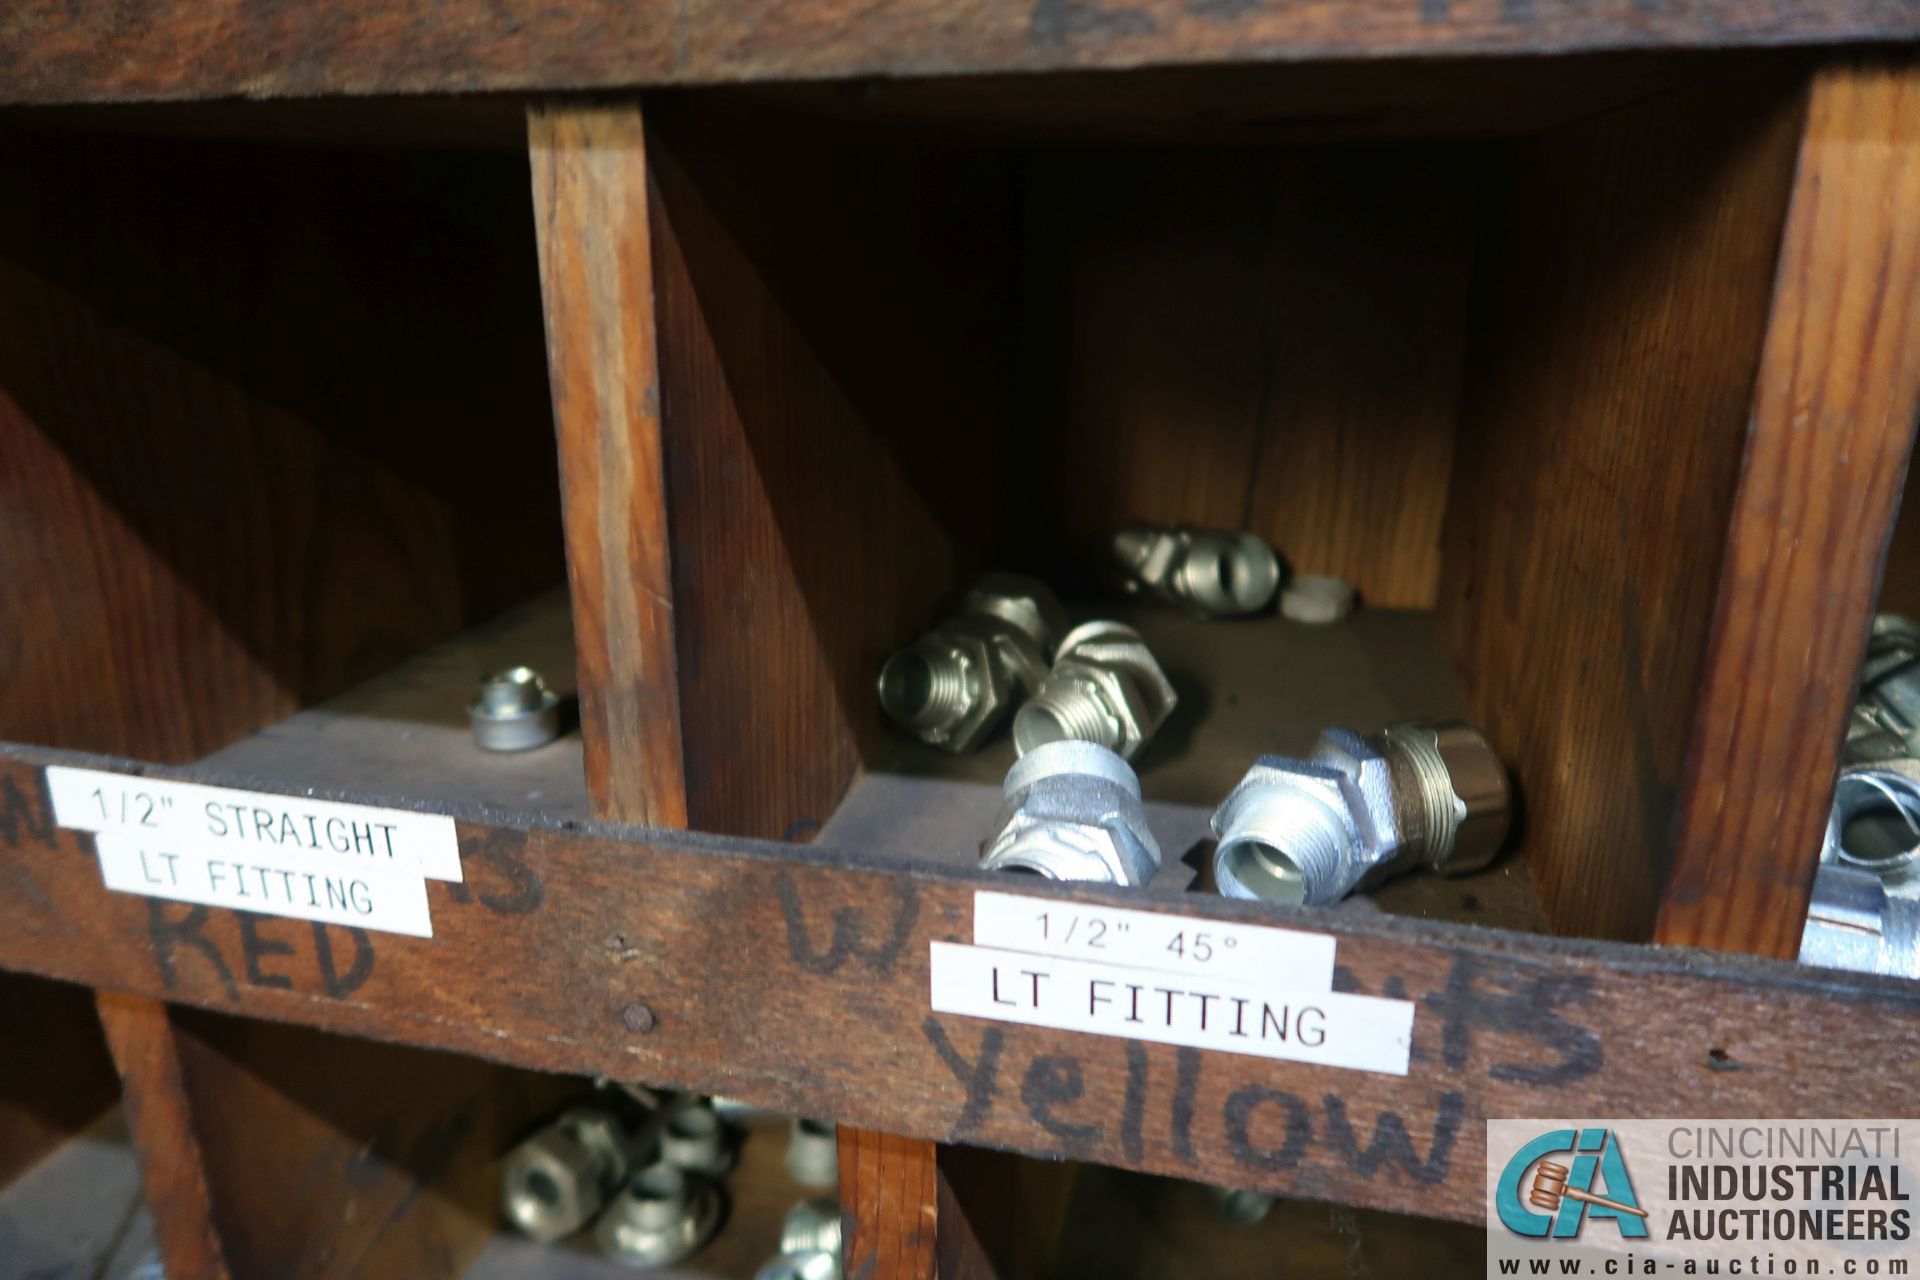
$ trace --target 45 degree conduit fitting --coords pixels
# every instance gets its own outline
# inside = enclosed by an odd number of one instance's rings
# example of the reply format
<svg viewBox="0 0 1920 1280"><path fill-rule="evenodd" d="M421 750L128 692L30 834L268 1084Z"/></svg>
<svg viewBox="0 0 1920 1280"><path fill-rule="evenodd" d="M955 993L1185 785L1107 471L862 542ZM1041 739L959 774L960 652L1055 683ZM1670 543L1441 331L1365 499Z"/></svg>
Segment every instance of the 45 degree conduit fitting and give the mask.
<svg viewBox="0 0 1920 1280"><path fill-rule="evenodd" d="M1311 905L1332 904L1354 891L1420 865L1447 875L1483 868L1497 854L1509 827L1511 803L1507 773L1483 736L1458 722L1396 723L1370 739L1341 728L1326 729L1307 760L1262 756L1211 818L1218 841L1213 863L1216 886L1223 896Z"/></svg>

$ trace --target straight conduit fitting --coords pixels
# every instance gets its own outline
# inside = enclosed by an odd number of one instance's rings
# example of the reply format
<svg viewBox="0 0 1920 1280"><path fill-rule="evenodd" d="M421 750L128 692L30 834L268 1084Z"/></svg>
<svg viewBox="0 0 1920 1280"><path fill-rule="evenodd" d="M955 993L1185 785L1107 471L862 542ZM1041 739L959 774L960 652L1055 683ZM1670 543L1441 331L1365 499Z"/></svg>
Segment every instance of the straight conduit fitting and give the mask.
<svg viewBox="0 0 1920 1280"><path fill-rule="evenodd" d="M1022 756L1005 777L1003 802L992 835L983 843L983 868L1032 874L1055 880L1095 882L1137 887L1147 884L1159 868L1161 852L1145 820L1138 778L1117 754L1093 743L1069 740L1045 744Z"/></svg>
<svg viewBox="0 0 1920 1280"><path fill-rule="evenodd" d="M1113 549L1129 590L1143 592L1207 618L1236 617L1257 613L1271 604L1283 573L1278 559L1268 542L1253 533L1224 533L1180 527L1164 528L1133 524L1114 536Z"/></svg>
<svg viewBox="0 0 1920 1280"><path fill-rule="evenodd" d="M575 1107L524 1140L507 1155L502 1166L502 1202L505 1215L518 1230L542 1243L555 1241L573 1233L592 1219L628 1175L630 1156L626 1134L615 1115L595 1108Z"/></svg>
<svg viewBox="0 0 1920 1280"><path fill-rule="evenodd" d="M1045 676L1048 657L1065 626L1065 614L1049 589L1034 579L1012 574L989 574L978 581L963 599L960 611L889 658L881 670L877 688L883 711L896 723L924 742L957 754L975 751L1017 701L1032 694Z"/></svg>
<svg viewBox="0 0 1920 1280"><path fill-rule="evenodd" d="M1055 664L1035 695L1016 714L1014 724L1015 749L1023 755L1047 743L1073 739L1097 744L1130 761L1136 757L1178 703L1178 696L1137 630L1114 621L1093 621L1072 630L1062 640Z"/></svg>
<svg viewBox="0 0 1920 1280"><path fill-rule="evenodd" d="M720 1217L720 1195L712 1182L663 1162L639 1170L621 1191L595 1226L595 1243L602 1254L626 1266L638 1269L660 1268L689 1256L712 1236Z"/></svg>
<svg viewBox="0 0 1920 1280"><path fill-rule="evenodd" d="M1211 818L1218 842L1213 865L1216 886L1223 896L1323 906L1416 865L1450 875L1476 870L1492 861L1507 833L1511 806L1507 773L1483 737L1464 723L1396 723L1369 740L1339 727L1323 732L1309 761L1262 756Z"/></svg>

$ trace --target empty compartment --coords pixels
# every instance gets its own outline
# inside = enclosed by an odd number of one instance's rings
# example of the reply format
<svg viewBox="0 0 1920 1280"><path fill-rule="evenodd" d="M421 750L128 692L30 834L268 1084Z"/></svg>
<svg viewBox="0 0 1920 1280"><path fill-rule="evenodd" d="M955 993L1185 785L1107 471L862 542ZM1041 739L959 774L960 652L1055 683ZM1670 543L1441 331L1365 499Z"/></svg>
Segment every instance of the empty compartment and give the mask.
<svg viewBox="0 0 1920 1280"><path fill-rule="evenodd" d="M294 118L328 125L297 130L243 107L225 115L165 108L12 114L0 134L0 308L8 336L0 361L0 578L5 583L9 680L0 696L0 736L172 762L191 760L387 669L433 643L565 579L529 203L522 157L448 137L412 139L399 110L379 133L357 132L323 113Z"/></svg>

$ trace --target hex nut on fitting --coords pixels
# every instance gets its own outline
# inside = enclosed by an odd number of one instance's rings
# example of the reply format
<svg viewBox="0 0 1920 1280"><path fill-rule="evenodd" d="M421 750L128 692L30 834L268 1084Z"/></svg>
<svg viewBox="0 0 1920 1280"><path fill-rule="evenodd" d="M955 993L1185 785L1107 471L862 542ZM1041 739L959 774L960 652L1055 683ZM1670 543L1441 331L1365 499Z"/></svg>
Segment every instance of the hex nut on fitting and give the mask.
<svg viewBox="0 0 1920 1280"><path fill-rule="evenodd" d="M983 844L982 868L1032 874L1055 880L1095 882L1135 887L1147 885L1159 868L1162 853L1145 819L1137 776L1120 756L1096 744L1072 739L1040 745L1019 759L1004 779L1002 804L992 833Z"/></svg>
<svg viewBox="0 0 1920 1280"><path fill-rule="evenodd" d="M1115 536L1112 548L1130 590L1145 592L1205 618L1248 616L1271 604L1282 577L1282 567L1271 546L1256 534L1215 532L1181 527L1165 528L1133 524Z"/></svg>
<svg viewBox="0 0 1920 1280"><path fill-rule="evenodd" d="M803 1118L794 1118L785 1157L785 1165L791 1177L802 1186L823 1188L838 1186L837 1147L837 1129L832 1123Z"/></svg>
<svg viewBox="0 0 1920 1280"><path fill-rule="evenodd" d="M1511 805L1507 774L1485 739L1465 724L1445 723L1397 723L1372 740L1338 728L1323 733L1308 761L1262 756L1213 815L1212 827L1219 840L1212 863L1217 890L1224 896L1323 906L1416 865L1449 874L1482 868L1497 853L1509 826Z"/></svg>
<svg viewBox="0 0 1920 1280"><path fill-rule="evenodd" d="M1038 581L1014 574L990 574L976 582L963 599L961 611L891 656L883 666L876 684L882 708L889 718L923 741L959 755L977 749L1018 700L1033 693L1045 677L1047 657L1064 624L1064 613L1052 593Z"/></svg>
<svg viewBox="0 0 1920 1280"><path fill-rule="evenodd" d="M1044 744L1066 740L1092 742L1130 761L1136 757L1178 704L1178 695L1138 631L1113 621L1090 621L1064 636L1052 670L1030 700L1014 716L1015 749L1023 755Z"/></svg>
<svg viewBox="0 0 1920 1280"><path fill-rule="evenodd" d="M478 695L468 709L474 741L481 749L497 752L516 752L538 747L554 740L559 735L559 696L547 687L539 672L523 665L493 673L482 682Z"/></svg>
<svg viewBox="0 0 1920 1280"><path fill-rule="evenodd" d="M712 1236L721 1214L718 1188L708 1180L661 1161L637 1172L605 1211L595 1228L595 1242L601 1254L626 1266L641 1270L665 1266L689 1256Z"/></svg>
<svg viewBox="0 0 1920 1280"><path fill-rule="evenodd" d="M562 1238L587 1225L628 1174L630 1157L626 1135L614 1115L594 1108L572 1108L522 1142L505 1156L502 1169L502 1204L505 1217L522 1233L545 1244Z"/></svg>
<svg viewBox="0 0 1920 1280"><path fill-rule="evenodd" d="M682 1170L718 1179L733 1167L735 1152L724 1122L704 1099L682 1098L667 1106L660 1115L657 1131L657 1156L660 1161Z"/></svg>

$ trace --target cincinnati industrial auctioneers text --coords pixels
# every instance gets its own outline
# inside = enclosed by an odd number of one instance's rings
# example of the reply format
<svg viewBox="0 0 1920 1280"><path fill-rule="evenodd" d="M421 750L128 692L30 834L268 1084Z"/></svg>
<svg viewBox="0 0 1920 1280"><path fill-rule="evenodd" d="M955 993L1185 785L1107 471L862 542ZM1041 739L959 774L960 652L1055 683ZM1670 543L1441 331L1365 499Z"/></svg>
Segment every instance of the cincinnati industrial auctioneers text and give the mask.
<svg viewBox="0 0 1920 1280"><path fill-rule="evenodd" d="M1671 1206L1666 1235L1669 1240L1778 1241L1906 1241L1912 1232L1910 1172L1900 1163L1900 1128L1889 1124L1836 1127L1785 1123L1773 1125L1712 1125L1673 1128L1668 1137L1667 1198Z"/></svg>
<svg viewBox="0 0 1920 1280"><path fill-rule="evenodd" d="M1912 1202L1920 1177L1910 1160L1920 1153L1920 1121L1856 1119L1613 1119L1488 1121L1488 1276L1539 1274L1603 1276L1899 1276L1912 1274L1919 1257Z"/></svg>

